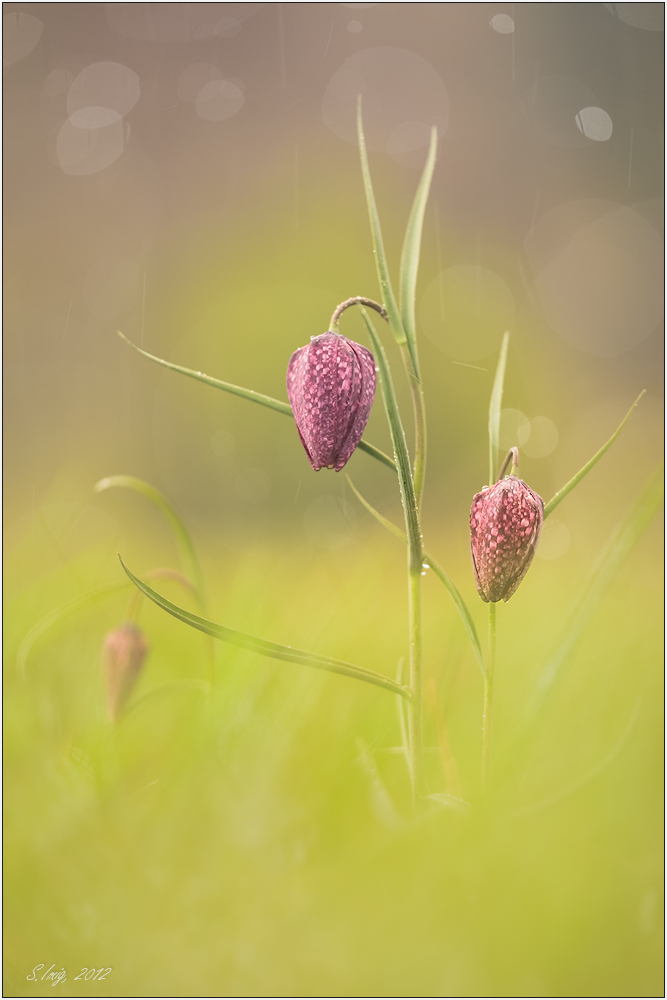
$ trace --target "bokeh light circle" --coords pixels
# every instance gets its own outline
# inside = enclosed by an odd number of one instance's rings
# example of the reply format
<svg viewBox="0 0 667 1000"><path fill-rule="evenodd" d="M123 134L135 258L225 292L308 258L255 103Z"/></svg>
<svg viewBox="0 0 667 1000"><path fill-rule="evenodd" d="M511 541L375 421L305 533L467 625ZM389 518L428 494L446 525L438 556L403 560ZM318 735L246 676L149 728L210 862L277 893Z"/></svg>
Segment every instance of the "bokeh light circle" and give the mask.
<svg viewBox="0 0 667 1000"><path fill-rule="evenodd" d="M125 147L126 129L121 118L104 127L77 127L69 118L62 126L56 139L56 155L59 165L66 174L81 176L96 173L108 167L120 157Z"/></svg>
<svg viewBox="0 0 667 1000"><path fill-rule="evenodd" d="M473 362L489 356L498 350L503 333L513 325L515 310L513 297L505 282L494 272L481 266L466 264L445 269L427 287L421 299L420 315L424 331L429 340L450 357L466 362Z"/></svg>
<svg viewBox="0 0 667 1000"><path fill-rule="evenodd" d="M347 32L354 34L360 33L363 29L363 25L357 20L353 20L348 23L347 28Z"/></svg>
<svg viewBox="0 0 667 1000"><path fill-rule="evenodd" d="M128 113L137 102L140 96L140 85L138 75L128 67L120 63L108 61L95 63L87 67L76 76L69 89L67 99L67 110L74 123L81 128L97 128L112 124ZM90 124L96 116L98 120L98 124ZM93 115L90 109L96 109Z"/></svg>
<svg viewBox="0 0 667 1000"><path fill-rule="evenodd" d="M412 146L407 156L414 157L412 150L419 148L420 156L415 165L423 162L423 151L428 145L431 125L437 125L440 137L445 134L449 119L449 98L442 80L434 68L420 56L405 49L392 47L377 47L362 50L349 57L331 77L324 96L322 112L324 122L334 133L356 146L356 112L358 95L362 94L365 137L370 149L389 153L400 162L404 162L405 153L395 151L395 132L408 126L414 130L421 126L419 147Z"/></svg>
<svg viewBox="0 0 667 1000"><path fill-rule="evenodd" d="M580 110L575 117L576 124L580 131L588 138L598 141L606 141L610 139L613 131L613 125L612 120L608 113L601 108L597 107L587 107Z"/></svg>
<svg viewBox="0 0 667 1000"><path fill-rule="evenodd" d="M526 239L525 244L535 278L535 286L551 329L565 340L594 355L614 357L635 347L649 336L661 322L663 314L664 249L661 238L644 217L632 209L601 201L569 202L543 216Z"/></svg>
<svg viewBox="0 0 667 1000"><path fill-rule="evenodd" d="M546 457L554 451L558 444L559 434L555 423L545 416L536 416L530 421L526 430L526 439L522 447L523 452L529 457L537 459Z"/></svg>
<svg viewBox="0 0 667 1000"><path fill-rule="evenodd" d="M500 448L506 451L515 446L523 449L530 434L531 425L527 416L522 412L513 408L503 408L500 413L499 436L499 442Z"/></svg>
<svg viewBox="0 0 667 1000"><path fill-rule="evenodd" d="M43 22L31 14L22 11L3 15L3 66L7 67L18 62L30 53L37 44L41 36L44 26Z"/></svg>
<svg viewBox="0 0 667 1000"><path fill-rule="evenodd" d="M244 103L244 98L240 89L233 82L226 80L214 80L202 87L196 101L196 112L199 117L208 121L221 121L232 117L240 110Z"/></svg>
<svg viewBox="0 0 667 1000"><path fill-rule="evenodd" d="M490 23L494 31L495 31L501 34L510 34L514 32L515 28L514 22L511 16L501 13L492 16Z"/></svg>

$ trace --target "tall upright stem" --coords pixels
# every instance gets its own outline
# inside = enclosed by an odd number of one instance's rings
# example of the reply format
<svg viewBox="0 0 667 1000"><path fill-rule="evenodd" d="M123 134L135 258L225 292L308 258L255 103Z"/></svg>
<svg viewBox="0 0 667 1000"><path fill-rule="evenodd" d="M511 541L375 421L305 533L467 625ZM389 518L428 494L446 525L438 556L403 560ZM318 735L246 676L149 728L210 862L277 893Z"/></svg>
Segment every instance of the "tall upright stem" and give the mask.
<svg viewBox="0 0 667 1000"><path fill-rule="evenodd" d="M409 594L410 671L410 686L412 693L412 698L409 704L409 718L410 759L413 787L413 794L415 798L424 794L423 762L422 705L423 698L422 663L421 593L421 564L416 572L409 564L408 572Z"/></svg>
<svg viewBox="0 0 667 1000"><path fill-rule="evenodd" d="M383 397L393 443L400 491L404 511L408 549L408 590L411 699L409 713L409 727L411 775L415 797L423 792L422 751L422 680L421 577L423 570L423 550L418 503L415 494L412 469L403 426L400 417L389 366L383 346L366 312L362 307L362 315L370 337L379 371Z"/></svg>
<svg viewBox="0 0 667 1000"><path fill-rule="evenodd" d="M401 345L401 353L412 395L415 429L415 455L413 471L415 499L420 510L424 487L426 460L427 437L423 385L420 377L415 371L410 353L406 345Z"/></svg>
<svg viewBox="0 0 667 1000"><path fill-rule="evenodd" d="M483 737L482 758L482 784L485 785L489 773L492 727L493 687L496 653L496 607L495 603L489 603L489 633L488 656L484 681L484 700L482 733Z"/></svg>

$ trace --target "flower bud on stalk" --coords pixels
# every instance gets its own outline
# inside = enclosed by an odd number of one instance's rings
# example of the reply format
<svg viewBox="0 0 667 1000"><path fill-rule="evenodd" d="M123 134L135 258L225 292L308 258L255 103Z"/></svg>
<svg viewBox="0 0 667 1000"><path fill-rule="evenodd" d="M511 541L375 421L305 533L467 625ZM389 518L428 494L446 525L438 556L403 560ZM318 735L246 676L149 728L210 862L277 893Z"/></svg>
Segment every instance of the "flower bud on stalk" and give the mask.
<svg viewBox="0 0 667 1000"><path fill-rule="evenodd" d="M109 716L114 723L119 718L127 702L137 680L149 649L148 642L139 628L133 622L127 622L110 632L105 639L103 653L103 664L107 686L107 703Z"/></svg>
<svg viewBox="0 0 667 1000"><path fill-rule="evenodd" d="M290 360L287 371L287 392L299 434L311 465L316 471L324 467L340 471L349 459L360 441L368 420L376 386L375 362L372 353L364 347L332 331L311 338L310 344L295 351Z"/></svg>
<svg viewBox="0 0 667 1000"><path fill-rule="evenodd" d="M470 515L471 551L477 589L482 600L488 603L507 602L517 589L526 574L534 556L542 528L544 505L542 499L513 473L518 467L518 450L513 448L505 461L501 474L512 456L512 474L485 488L474 497Z"/></svg>

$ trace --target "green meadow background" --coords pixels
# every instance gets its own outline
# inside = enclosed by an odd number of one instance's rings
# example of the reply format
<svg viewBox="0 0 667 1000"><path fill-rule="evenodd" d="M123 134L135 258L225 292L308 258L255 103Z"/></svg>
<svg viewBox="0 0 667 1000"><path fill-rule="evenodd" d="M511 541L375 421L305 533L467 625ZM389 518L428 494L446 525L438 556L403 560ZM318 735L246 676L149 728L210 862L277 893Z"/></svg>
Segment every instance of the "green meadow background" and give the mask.
<svg viewBox="0 0 667 1000"><path fill-rule="evenodd" d="M658 996L663 994L662 377L663 4L73 4L4 4L5 216L5 996ZM408 653L405 551L358 503L341 474L311 471L291 420L158 367L120 342L116 329L161 358L282 398L290 353L327 328L334 306L353 294L379 298L354 133L354 103L362 92L371 169L395 281L404 228L433 122L440 128L439 154L425 224L416 312L430 434L423 539L463 592L485 641L486 609L475 593L467 523L472 496L487 483L487 406L502 333L511 332L500 443L521 445L521 475L546 501L602 446L642 389L648 390L616 444L547 522L533 567L510 604L499 606L493 757L485 794L480 785L482 678L456 611L433 573L424 578L427 805L412 809L394 696L376 687L216 644L213 690L207 689L212 647L206 638L145 602L138 621L152 647L127 712L115 728L107 719L101 664L103 637L126 619L132 595L116 553L140 576L163 566L187 572L166 520L143 496L124 490L92 493L98 479L124 472L160 488L183 516L200 556L212 619L255 635L343 659L392 676ZM357 451L346 468L356 486L385 516L402 523L397 483L390 470ZM382 330L409 433L412 415L398 351ZM386 451L392 447L378 396L365 437ZM154 583L170 600L196 610L191 597L174 581ZM364 342L362 321L350 310L340 332ZM111 969L103 981L74 980L82 969ZM55 986L40 980L51 966L68 977Z"/></svg>

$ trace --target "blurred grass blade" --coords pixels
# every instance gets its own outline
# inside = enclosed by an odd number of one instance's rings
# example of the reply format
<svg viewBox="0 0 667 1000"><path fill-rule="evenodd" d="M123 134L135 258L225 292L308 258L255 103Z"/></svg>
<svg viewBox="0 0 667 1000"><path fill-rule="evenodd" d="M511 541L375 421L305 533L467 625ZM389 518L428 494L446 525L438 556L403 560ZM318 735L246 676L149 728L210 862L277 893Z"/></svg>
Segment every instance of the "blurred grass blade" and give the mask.
<svg viewBox="0 0 667 1000"><path fill-rule="evenodd" d="M17 654L17 672L23 679L26 675L26 666L29 653L36 642L45 632L72 613L82 610L119 593L127 589L129 583L107 585L72 600L51 612L32 627L24 637L19 646Z"/></svg>
<svg viewBox="0 0 667 1000"><path fill-rule="evenodd" d="M178 607L156 592L131 572L119 556L119 560L123 569L133 583L151 600L165 611L190 626L215 638L269 657L309 666L361 680L407 698L411 697L409 690L387 677L369 670L332 658L321 656L258 638L231 628L217 624Z"/></svg>
<svg viewBox="0 0 667 1000"><path fill-rule="evenodd" d="M284 402L261 393L219 380L207 375L167 361L151 354L138 347L119 331L117 332L121 339L141 355L167 368L183 374L206 384L257 403L289 417L293 418L292 409L288 402ZM362 439L357 447L389 467L395 469L393 460L378 448L370 444Z"/></svg>
<svg viewBox="0 0 667 1000"><path fill-rule="evenodd" d="M609 439L579 472L549 500L544 509L544 517L546 518L555 508L587 474L597 463L614 442L620 434L622 430L640 401L646 390L642 391L632 405L618 427Z"/></svg>
<svg viewBox="0 0 667 1000"><path fill-rule="evenodd" d="M429 566L447 589L454 603L472 645L474 653L483 675L485 674L485 667L480 642L474 621L466 603L455 585L444 569L429 554L424 552L423 556L424 564ZM365 508L373 517L396 537L407 544L407 537L405 533L380 513L361 495L348 475L346 475L349 485L355 495Z"/></svg>
<svg viewBox="0 0 667 1000"><path fill-rule="evenodd" d="M510 334L507 330L503 337L491 394L488 423L489 443L489 487L496 482L497 457L499 446L500 414L502 403L508 348Z"/></svg>
<svg viewBox="0 0 667 1000"><path fill-rule="evenodd" d="M190 565L193 579L199 601L204 610L205 604L203 580L195 550L187 529L173 507L163 494L154 487L139 478L126 475L118 475L101 479L94 487L94 492L99 493L110 488L125 488L133 490L144 496L156 505L166 518L175 534L182 550L185 559Z"/></svg>
<svg viewBox="0 0 667 1000"><path fill-rule="evenodd" d="M375 354L380 376L381 388L394 449L401 496L404 509L410 553L413 558L419 558L419 569L421 573L421 536L410 461L405 435L399 412L388 362L383 346L365 309L360 306L360 311L368 332Z"/></svg>
<svg viewBox="0 0 667 1000"><path fill-rule="evenodd" d="M357 109L357 131L362 173L370 222L372 240L379 282L382 294L383 302L392 332L398 344L407 344L407 339L391 284L384 248L380 223L372 185L363 128L361 104L359 97Z"/></svg>
<svg viewBox="0 0 667 1000"><path fill-rule="evenodd" d="M528 709L531 714L537 711L546 691L550 688L559 672L584 632L598 607L608 587L623 561L638 541L658 511L664 499L663 467L660 466L624 521L619 524L611 536L592 571L588 582L577 601L569 622L564 630L564 640L551 657L538 678L536 695Z"/></svg>
<svg viewBox="0 0 667 1000"><path fill-rule="evenodd" d="M400 271L400 298L402 322L415 369L415 374L419 375L417 363L415 308L416 287L421 245L424 216L437 155L437 130L434 126L431 131L430 145L425 166L415 197L408 222L402 251Z"/></svg>

